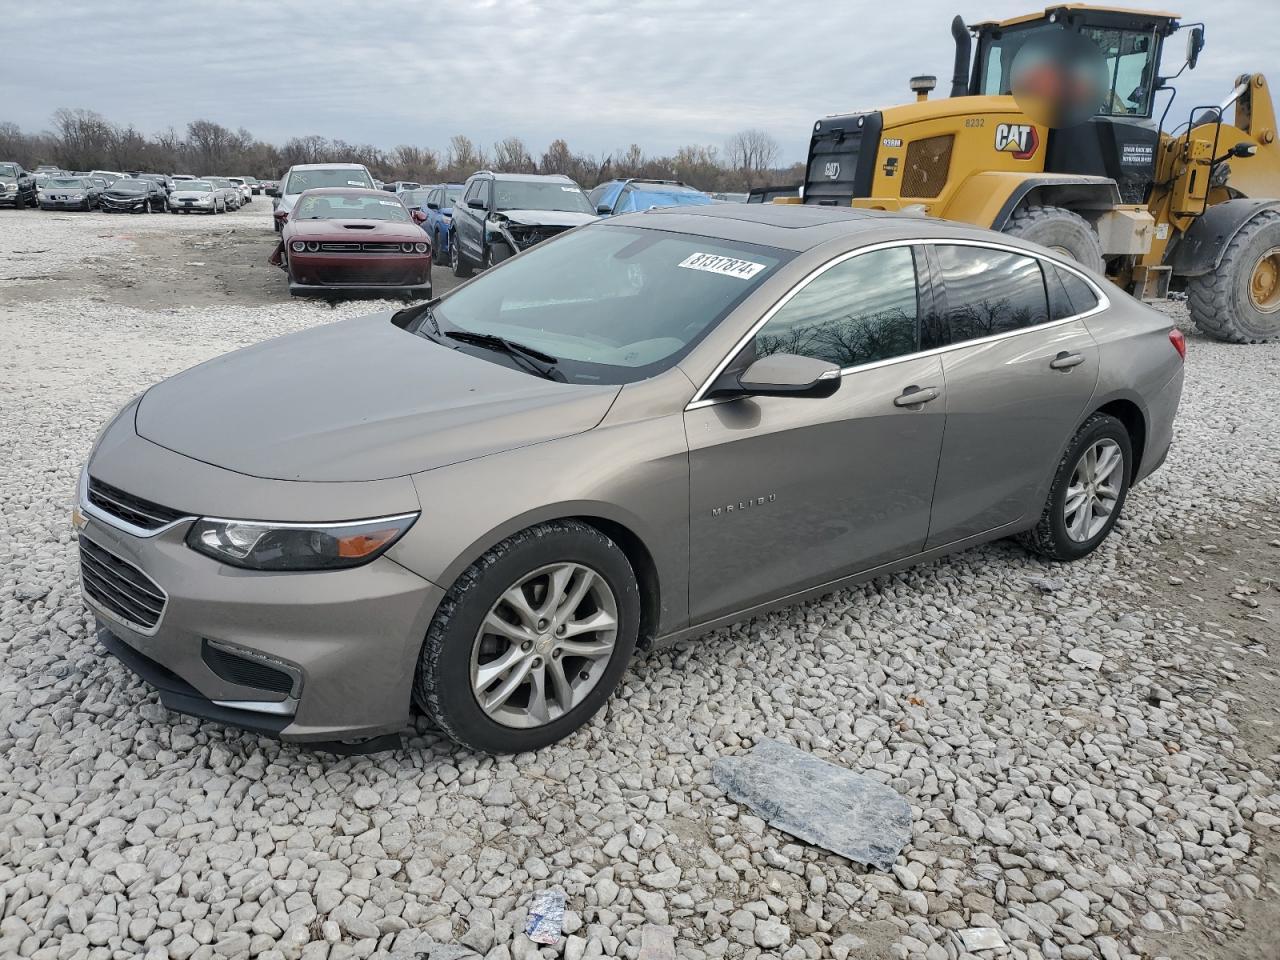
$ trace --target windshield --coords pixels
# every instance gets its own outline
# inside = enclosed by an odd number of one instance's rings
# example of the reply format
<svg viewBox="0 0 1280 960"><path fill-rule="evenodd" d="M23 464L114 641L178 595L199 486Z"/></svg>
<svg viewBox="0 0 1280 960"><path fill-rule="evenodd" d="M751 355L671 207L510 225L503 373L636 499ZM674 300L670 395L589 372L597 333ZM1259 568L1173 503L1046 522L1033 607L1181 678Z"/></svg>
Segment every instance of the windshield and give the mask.
<svg viewBox="0 0 1280 960"><path fill-rule="evenodd" d="M18 168L15 164L9 163L0 163L0 176L10 176L14 177L18 176Z"/></svg>
<svg viewBox="0 0 1280 960"><path fill-rule="evenodd" d="M358 219L406 222L412 219L408 211L399 200L359 195L327 195L304 196L300 201L293 215L294 219Z"/></svg>
<svg viewBox="0 0 1280 960"><path fill-rule="evenodd" d="M404 204L410 207L420 207L425 204L431 191L424 189L402 191L398 195L402 200Z"/></svg>
<svg viewBox="0 0 1280 960"><path fill-rule="evenodd" d="M497 335L558 358L557 369L571 382L622 383L648 378L672 366L731 310L795 254L774 248L647 229L602 224L571 231L537 246L443 298L433 313L442 328ZM476 355L497 359L495 354L481 350Z"/></svg>
<svg viewBox="0 0 1280 960"><path fill-rule="evenodd" d="M567 212L594 213L586 197L577 186L560 181L515 181L498 179L494 185L495 205L497 210L543 210Z"/></svg>
<svg viewBox="0 0 1280 960"><path fill-rule="evenodd" d="M110 188L114 192L137 194L146 193L146 184L139 180L126 180L122 179L114 182Z"/></svg>
<svg viewBox="0 0 1280 960"><path fill-rule="evenodd" d="M367 172L361 169L315 169L313 170L297 170L289 172L283 192L287 195L298 194L308 189L328 187L352 187L373 188L373 184Z"/></svg>
<svg viewBox="0 0 1280 960"><path fill-rule="evenodd" d="M79 188L85 186L84 181L80 178L55 178L48 181L49 186L53 187L72 188Z"/></svg>
<svg viewBox="0 0 1280 960"><path fill-rule="evenodd" d="M1149 116L1152 82L1156 72L1155 57L1157 47L1155 29L1136 30L1086 27L1079 32L1099 49L1106 72L1107 89L1098 113L1102 115L1128 115ZM1031 38L1046 38L1062 32L1062 28L1054 24L1040 23L1031 26L1007 29L984 40L983 59L979 76L979 94L1006 95L1011 94L1013 61L1020 48Z"/></svg>
<svg viewBox="0 0 1280 960"><path fill-rule="evenodd" d="M176 188L177 192L212 192L213 188L211 184L205 181L181 181Z"/></svg>
<svg viewBox="0 0 1280 960"><path fill-rule="evenodd" d="M463 192L463 188L459 186L457 187L449 187L446 191L446 196L445 207L450 208L460 202Z"/></svg>

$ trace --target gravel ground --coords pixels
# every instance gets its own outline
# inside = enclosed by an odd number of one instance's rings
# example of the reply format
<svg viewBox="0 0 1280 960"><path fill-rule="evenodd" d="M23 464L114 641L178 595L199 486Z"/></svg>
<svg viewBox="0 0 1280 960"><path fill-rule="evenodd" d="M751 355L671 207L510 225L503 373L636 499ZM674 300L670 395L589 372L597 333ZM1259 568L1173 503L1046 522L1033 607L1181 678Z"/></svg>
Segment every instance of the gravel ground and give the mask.
<svg viewBox="0 0 1280 960"><path fill-rule="evenodd" d="M520 930L534 893L555 888L567 894L566 941L541 956L637 958L645 925L672 926L679 958L957 958L987 930L976 957L1272 957L1280 931L1279 642L1280 444L1271 414L1280 404L1280 346L1230 347L1190 335L1188 382L1175 447L1166 466L1131 496L1117 533L1088 561L1049 567L999 543L745 623L639 660L604 713L568 741L537 754L495 759L454 749L421 723L400 752L342 760L171 714L118 664L98 653L80 596L68 518L74 479L98 428L127 399L156 380L230 348L370 309L292 302L220 303L198 272L171 302L141 306L117 285L112 264L136 259L144 241L179 248L204 232L267 254L274 238L258 208L220 218L133 217L126 237L97 216L14 214L0 231L0 958L410 957L431 943L461 944L492 960L539 956ZM711 781L711 764L767 735L892 785L912 804L913 839L886 875L791 841L726 799Z"/></svg>

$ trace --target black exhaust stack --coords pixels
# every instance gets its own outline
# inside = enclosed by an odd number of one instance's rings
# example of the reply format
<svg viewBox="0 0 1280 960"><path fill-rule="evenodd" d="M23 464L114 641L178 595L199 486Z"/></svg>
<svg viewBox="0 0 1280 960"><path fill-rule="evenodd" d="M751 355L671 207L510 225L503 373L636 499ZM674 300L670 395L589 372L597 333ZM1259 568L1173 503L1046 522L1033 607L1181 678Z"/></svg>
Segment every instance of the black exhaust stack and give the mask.
<svg viewBox="0 0 1280 960"><path fill-rule="evenodd" d="M959 97L968 95L970 60L971 55L972 41L967 28L962 17L958 15L952 20L951 31L956 47L951 92L950 97Z"/></svg>

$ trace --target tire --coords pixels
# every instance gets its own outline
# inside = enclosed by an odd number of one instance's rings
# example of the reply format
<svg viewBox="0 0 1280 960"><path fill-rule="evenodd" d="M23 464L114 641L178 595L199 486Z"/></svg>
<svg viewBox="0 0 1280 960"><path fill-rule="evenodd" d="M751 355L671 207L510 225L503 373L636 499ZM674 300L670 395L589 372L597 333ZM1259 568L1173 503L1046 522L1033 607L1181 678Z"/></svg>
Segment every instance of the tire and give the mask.
<svg viewBox="0 0 1280 960"><path fill-rule="evenodd" d="M511 255L509 252L495 253L494 245L490 244L486 249L484 257L484 264L483 269L488 270L508 259Z"/></svg>
<svg viewBox="0 0 1280 960"><path fill-rule="evenodd" d="M1191 316L1200 331L1217 340L1234 343L1259 343L1280 337L1280 213L1266 209L1244 225L1228 245L1217 268L1213 272L1187 280L1187 292ZM1261 291L1253 286L1260 274L1263 285Z"/></svg>
<svg viewBox="0 0 1280 960"><path fill-rule="evenodd" d="M1132 448L1129 433L1121 421L1107 414L1095 413L1082 424L1059 462L1044 509L1035 527L1019 536L1019 540L1031 551L1046 558L1059 561L1076 561L1093 552L1110 533L1122 511L1134 471ZM1112 490L1109 509L1104 517L1097 514L1093 501L1105 506L1106 496L1086 499L1083 509L1088 526L1081 524L1073 535L1070 519L1079 519L1082 514L1070 510L1069 489L1081 486L1077 471L1086 469L1087 455L1109 449L1119 453L1121 459L1113 475L1105 485L1099 483L1098 490ZM1102 458L1098 456L1098 466L1102 465Z"/></svg>
<svg viewBox="0 0 1280 960"><path fill-rule="evenodd" d="M462 252L456 233L451 235L449 243L451 270L455 278L464 279L471 277L475 271L467 262Z"/></svg>
<svg viewBox="0 0 1280 960"><path fill-rule="evenodd" d="M438 263L440 259L440 254L439 231L433 229L431 233L430 243L432 260L433 264Z"/></svg>
<svg viewBox="0 0 1280 960"><path fill-rule="evenodd" d="M1090 269L1100 273L1105 271L1100 240L1095 230L1084 218L1069 210L1060 207L1031 205L1017 209L1004 228L1003 232L1041 245L1070 258Z"/></svg>
<svg viewBox="0 0 1280 960"><path fill-rule="evenodd" d="M414 700L452 740L472 749L492 753L515 753L537 749L560 740L590 720L606 702L628 666L637 642L640 601L635 575L623 551L601 531L577 520L563 520L533 526L499 543L467 568L446 593L426 634L414 680ZM515 608L504 605L503 598L519 588L529 606L546 601L536 591L551 584L547 569L573 569L563 588L574 594L585 571L595 575L589 592L568 616L587 609L582 621L613 610L613 649L600 657L559 656L553 616L541 634L535 626L512 628L520 635L529 634L528 648L508 635L480 629L494 617L509 620ZM524 677L491 713L484 710L473 687L473 661L482 667L506 656L514 657L511 668ZM551 675L553 661L561 676L569 675L571 707L564 709ZM535 721L533 677L539 677L548 693L545 716ZM565 640L606 649L609 632L582 631L583 641ZM515 680L516 674L497 672L487 689L496 702L504 681ZM537 614L526 606L530 625ZM511 725L522 716L528 725Z"/></svg>

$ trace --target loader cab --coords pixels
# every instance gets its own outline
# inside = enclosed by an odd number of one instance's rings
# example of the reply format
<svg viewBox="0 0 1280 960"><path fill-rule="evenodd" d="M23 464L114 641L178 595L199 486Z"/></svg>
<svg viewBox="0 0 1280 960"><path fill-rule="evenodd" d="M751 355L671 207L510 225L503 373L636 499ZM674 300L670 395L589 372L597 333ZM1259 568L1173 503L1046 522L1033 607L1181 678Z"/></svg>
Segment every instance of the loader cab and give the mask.
<svg viewBox="0 0 1280 960"><path fill-rule="evenodd" d="M1067 5L1045 9L1043 14L971 26L976 46L968 92L973 95L1009 95L1012 60L1029 38L1046 36L1050 31L1066 31L1084 37L1100 50L1106 73L1106 87L1098 112L1082 125L1049 130L1045 164L1045 171L1100 176L1116 180L1124 203L1145 203L1153 181L1159 135L1157 122L1153 118L1160 81L1160 56L1165 39L1178 28L1177 15L1142 11L1108 10L1085 6Z"/></svg>

